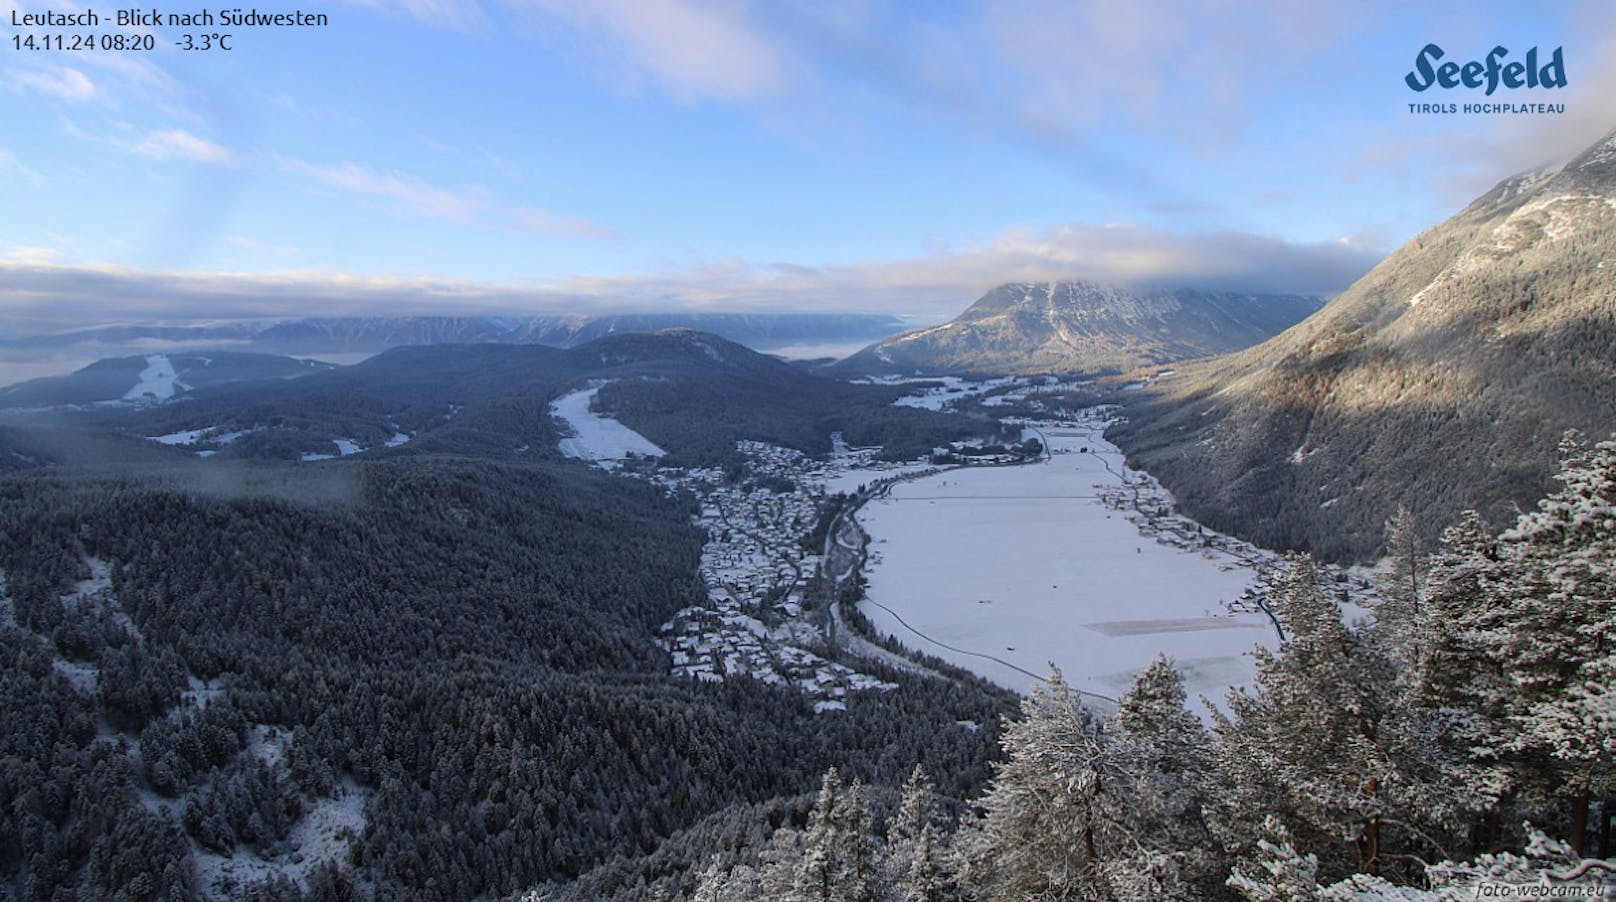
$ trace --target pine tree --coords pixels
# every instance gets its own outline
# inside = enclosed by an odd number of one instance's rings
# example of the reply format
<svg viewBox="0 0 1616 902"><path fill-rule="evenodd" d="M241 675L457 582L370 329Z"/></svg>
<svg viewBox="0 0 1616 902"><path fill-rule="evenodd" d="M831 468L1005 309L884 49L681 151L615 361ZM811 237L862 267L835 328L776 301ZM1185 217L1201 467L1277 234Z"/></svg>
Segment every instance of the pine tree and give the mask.
<svg viewBox="0 0 1616 902"><path fill-rule="evenodd" d="M1115 729L1108 737L1107 752L1117 770L1128 777L1131 802L1121 810L1125 834L1132 838L1133 850L1111 869L1113 894L1120 899L1178 897L1183 883L1199 887L1201 894L1216 893L1227 871L1214 849L1215 844L1202 813L1211 779L1208 738L1200 720L1188 711L1182 675L1165 655L1158 655L1138 676L1120 700Z"/></svg>
<svg viewBox="0 0 1616 902"><path fill-rule="evenodd" d="M1426 566L1421 552L1416 519L1408 508L1402 505L1384 526L1387 556L1383 564L1383 571L1376 583L1380 600L1374 609L1377 638L1388 646L1399 660L1406 664L1418 655L1418 641L1415 626L1425 600L1427 581Z"/></svg>
<svg viewBox="0 0 1616 902"><path fill-rule="evenodd" d="M1313 847L1334 852L1326 864L1330 869L1375 872L1384 864L1386 828L1391 822L1422 833L1419 822L1408 822L1425 814L1412 803L1431 793L1399 756L1395 723L1388 713L1395 704L1392 663L1359 633L1344 625L1339 606L1323 585L1315 564L1306 556L1292 559L1288 571L1274 581L1269 597L1290 626L1290 636L1277 655L1259 647L1254 692L1237 690L1227 697L1232 718L1214 711L1220 785L1209 806L1214 829L1228 846L1248 845L1259 832L1258 816L1278 812ZM1351 855L1338 844L1350 842Z"/></svg>
<svg viewBox="0 0 1616 902"><path fill-rule="evenodd" d="M1507 628L1494 632L1495 644L1514 682L1507 715L1513 729L1505 748L1524 756L1528 770L1537 765L1554 785L1544 787L1570 803L1569 838L1575 851L1583 848L1589 796L1610 785L1616 770L1611 754L1610 719L1601 700L1609 696L1609 656L1616 647L1616 441L1604 441L1589 450L1570 433L1562 444L1561 487L1540 502L1536 511L1524 514L1501 540L1510 571L1505 595L1509 610Z"/></svg>
<svg viewBox="0 0 1616 902"><path fill-rule="evenodd" d="M841 898L851 902L876 902L881 885L878 856L870 814L864 798L862 783L855 779L838 809L842 821L839 832L840 847L837 851L840 865L837 877Z"/></svg>
<svg viewBox="0 0 1616 902"><path fill-rule="evenodd" d="M1511 786L1509 774L1495 750L1500 744L1510 680L1489 638L1508 620L1498 589L1504 573L1495 539L1485 521L1475 511L1467 511L1443 533L1440 546L1429 562L1426 600L1414 622L1415 655L1408 670L1402 674L1397 736L1407 748L1403 760L1423 762L1430 783L1448 787L1449 821L1456 828L1452 838L1468 844L1498 828L1492 816Z"/></svg>
<svg viewBox="0 0 1616 902"><path fill-rule="evenodd" d="M839 834L843 821L839 808L841 804L841 782L838 770L832 766L823 777L821 787L802 839L803 844L792 887L792 899L807 902L828 902L835 898L840 867L837 859L842 842Z"/></svg>
<svg viewBox="0 0 1616 902"><path fill-rule="evenodd" d="M1264 819L1263 836L1258 842L1256 860L1236 866L1226 883L1251 902L1310 902L1319 898L1318 861L1315 855L1299 853L1289 832L1280 818L1270 815Z"/></svg>
<svg viewBox="0 0 1616 902"><path fill-rule="evenodd" d="M949 897L949 877L942 834L938 828L934 786L928 774L917 764L903 789L899 810L889 827L886 871L890 885L898 887L904 902L941 902Z"/></svg>
<svg viewBox="0 0 1616 902"><path fill-rule="evenodd" d="M1128 737L1148 744L1157 758L1156 766L1164 771L1187 774L1196 769L1204 759L1206 733L1200 722L1186 707L1186 693L1182 676L1165 654L1158 654L1136 678L1128 691L1119 701L1118 724Z"/></svg>
<svg viewBox="0 0 1616 902"><path fill-rule="evenodd" d="M1097 725L1079 708L1058 669L1053 669L1050 678L1021 703L1021 719L1006 722L1001 744L1007 759L997 764L991 788L979 802L986 816L963 826L956 838L962 880L985 902L1000 900L1056 900L1098 898L1104 894L1104 881L1100 871L1101 853L1114 826L1106 821L1101 799L1107 791L1106 760Z"/></svg>
<svg viewBox="0 0 1616 902"><path fill-rule="evenodd" d="M944 902L953 897L951 882L946 866L942 838L937 828L928 822L913 840L908 865L899 882L903 902Z"/></svg>
<svg viewBox="0 0 1616 902"><path fill-rule="evenodd" d="M881 895L880 857L861 783L856 780L847 790L842 789L838 771L834 767L826 773L806 830L802 835L800 850L795 856L794 874L788 898L808 902L876 902ZM781 863L790 859L780 855Z"/></svg>

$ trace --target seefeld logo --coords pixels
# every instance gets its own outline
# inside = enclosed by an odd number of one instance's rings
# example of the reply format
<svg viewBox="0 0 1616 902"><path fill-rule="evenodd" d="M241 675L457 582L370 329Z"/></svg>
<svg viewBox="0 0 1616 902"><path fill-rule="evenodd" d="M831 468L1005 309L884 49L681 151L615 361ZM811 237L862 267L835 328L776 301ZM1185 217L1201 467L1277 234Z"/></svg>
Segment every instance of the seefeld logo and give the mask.
<svg viewBox="0 0 1616 902"><path fill-rule="evenodd" d="M1415 58L1415 69L1405 76L1405 81L1413 91L1422 92L1435 85L1450 89L1462 85L1469 88L1486 87L1485 94L1491 96L1501 83L1505 88L1563 88L1567 84L1561 47L1556 48L1545 65L1538 67L1539 49L1534 47L1526 53L1524 62L1501 62L1510 53L1504 46L1496 46L1483 61L1463 63L1450 62L1434 65L1446 55L1437 44L1427 44Z"/></svg>

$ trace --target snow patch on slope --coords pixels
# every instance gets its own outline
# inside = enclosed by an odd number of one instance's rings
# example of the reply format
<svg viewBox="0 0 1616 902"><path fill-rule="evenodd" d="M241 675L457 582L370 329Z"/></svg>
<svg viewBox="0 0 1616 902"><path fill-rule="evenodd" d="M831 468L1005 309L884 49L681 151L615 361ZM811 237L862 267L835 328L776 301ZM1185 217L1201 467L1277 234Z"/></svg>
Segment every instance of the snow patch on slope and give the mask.
<svg viewBox="0 0 1616 902"><path fill-rule="evenodd" d="M136 401L145 400L166 401L172 399L177 390L186 390L190 387L178 381L177 374L171 361L167 355L153 355L146 358L147 367L140 372L137 384L124 394L123 400Z"/></svg>
<svg viewBox="0 0 1616 902"><path fill-rule="evenodd" d="M605 469L613 469L631 455L660 457L666 453L643 436L614 419L600 415L590 408L603 383L561 396L550 404L551 414L565 421L574 434L559 441L560 451L567 457L588 460Z"/></svg>

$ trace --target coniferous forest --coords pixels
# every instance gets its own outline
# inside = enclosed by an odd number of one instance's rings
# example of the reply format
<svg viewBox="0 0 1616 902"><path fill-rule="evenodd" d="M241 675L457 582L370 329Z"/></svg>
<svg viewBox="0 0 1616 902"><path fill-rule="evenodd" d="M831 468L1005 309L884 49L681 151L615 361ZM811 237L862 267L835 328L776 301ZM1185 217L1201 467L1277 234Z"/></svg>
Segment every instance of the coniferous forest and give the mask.
<svg viewBox="0 0 1616 902"><path fill-rule="evenodd" d="M910 681L835 718L816 718L802 693L742 679L712 684L669 678L666 652L652 644L656 625L702 590L693 573L701 542L682 504L645 485L575 467L409 459L316 468L256 467L222 473L14 474L0 482L0 554L9 614L0 630L7 665L0 677L0 868L16 898L194 898L193 855L273 854L301 813L346 797L364 800L364 829L307 880L310 897L424 898L496 896L582 874L621 857L641 856L708 815L809 790L831 765L876 784L895 784L918 762L939 775L948 794L968 798L984 785L1006 696L975 681ZM294 898L303 890L281 879L235 888L242 898ZM976 733L955 725L965 717L990 726Z"/></svg>

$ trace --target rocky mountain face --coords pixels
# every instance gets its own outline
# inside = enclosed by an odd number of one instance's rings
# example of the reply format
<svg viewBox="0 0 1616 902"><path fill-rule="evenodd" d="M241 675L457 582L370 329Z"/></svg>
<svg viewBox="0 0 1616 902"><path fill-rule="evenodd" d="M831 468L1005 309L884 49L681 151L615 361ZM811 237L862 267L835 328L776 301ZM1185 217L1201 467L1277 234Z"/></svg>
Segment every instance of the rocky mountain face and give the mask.
<svg viewBox="0 0 1616 902"><path fill-rule="evenodd" d="M1273 339L1244 351L1183 367L1141 393L1112 437L1140 464L1167 482L1190 512L1211 525L1239 532L1263 544L1303 546L1335 559L1368 559L1380 551L1383 523L1401 503L1414 512L1428 541L1465 508L1478 508L1498 524L1545 491L1563 431L1574 427L1600 439L1616 427L1616 140L1612 135L1566 165L1507 179L1450 219L1411 240L1317 314Z"/></svg>
<svg viewBox="0 0 1616 902"><path fill-rule="evenodd" d="M989 292L953 321L883 339L837 366L846 372L1004 373L1109 373L1236 350L1271 337L1319 308L1320 300L1288 295L1253 295L1160 289L1133 290L1079 281L1005 284Z"/></svg>

